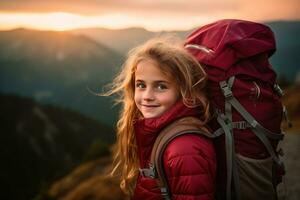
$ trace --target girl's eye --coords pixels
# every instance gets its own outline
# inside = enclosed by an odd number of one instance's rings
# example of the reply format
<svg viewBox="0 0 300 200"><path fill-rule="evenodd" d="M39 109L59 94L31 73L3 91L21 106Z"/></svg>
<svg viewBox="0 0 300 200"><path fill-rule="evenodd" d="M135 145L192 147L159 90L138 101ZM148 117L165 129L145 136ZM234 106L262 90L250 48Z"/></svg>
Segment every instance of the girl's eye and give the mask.
<svg viewBox="0 0 300 200"><path fill-rule="evenodd" d="M163 90L168 88L163 84L158 84L157 87L159 90Z"/></svg>
<svg viewBox="0 0 300 200"><path fill-rule="evenodd" d="M146 87L145 84L141 83L136 83L136 88L138 88L142 89Z"/></svg>

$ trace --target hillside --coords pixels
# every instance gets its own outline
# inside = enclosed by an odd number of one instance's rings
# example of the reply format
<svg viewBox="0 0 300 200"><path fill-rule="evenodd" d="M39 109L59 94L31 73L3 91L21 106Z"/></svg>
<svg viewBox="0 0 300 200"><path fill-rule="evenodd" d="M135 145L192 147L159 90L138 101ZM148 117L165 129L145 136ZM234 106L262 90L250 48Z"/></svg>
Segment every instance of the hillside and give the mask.
<svg viewBox="0 0 300 200"><path fill-rule="evenodd" d="M47 199L74 200L81 200L85 199L92 200L124 200L125 198L118 185L117 181L109 177L107 172L110 161L110 158L102 158L81 165L75 169L62 179L57 181L51 186L49 190L39 195L40 199Z"/></svg>
<svg viewBox="0 0 300 200"><path fill-rule="evenodd" d="M0 95L0 101L1 137L0 144L1 148L0 155L1 162L0 169L0 186L1 190L0 199L13 200L28 200L33 198L39 191L45 187L52 181L64 175L71 169L81 163L100 156L104 156L109 154L108 146L114 142L114 134L113 129L109 127L69 109L64 109L54 106L49 106L41 105L29 98L20 97L13 95Z"/></svg>
<svg viewBox="0 0 300 200"><path fill-rule="evenodd" d="M96 92L100 92L103 85L111 81L113 76L120 67L122 60L122 56L104 45L100 44L85 36L75 36L71 34L62 32L38 31L21 29L17 29L12 31L0 31L0 93L12 93L32 97L39 102L44 103L50 103L74 109L110 125L115 121L114 117L117 111L110 108L112 104L108 98L97 97L88 90L88 88ZM104 117L102 113L107 113Z"/></svg>
<svg viewBox="0 0 300 200"><path fill-rule="evenodd" d="M299 83L284 89L285 96L284 94L283 99L283 103L286 107L287 108L289 120L291 121L293 127L287 128L287 123L284 123L283 125L283 129L284 127L285 131L295 133L300 133L300 87Z"/></svg>

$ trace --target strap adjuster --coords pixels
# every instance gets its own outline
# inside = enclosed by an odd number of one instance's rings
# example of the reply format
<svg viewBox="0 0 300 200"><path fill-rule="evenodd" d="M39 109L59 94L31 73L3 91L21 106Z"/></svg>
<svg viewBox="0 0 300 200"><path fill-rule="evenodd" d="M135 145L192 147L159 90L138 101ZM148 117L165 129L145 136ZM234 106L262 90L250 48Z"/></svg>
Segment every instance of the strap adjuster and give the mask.
<svg viewBox="0 0 300 200"><path fill-rule="evenodd" d="M220 83L220 87L222 91L225 98L226 99L232 98L233 96L233 94L226 81L221 81Z"/></svg>
<svg viewBox="0 0 300 200"><path fill-rule="evenodd" d="M250 125L248 125L248 122L244 121L240 121L236 122L233 122L233 128L240 129L245 129L250 128Z"/></svg>
<svg viewBox="0 0 300 200"><path fill-rule="evenodd" d="M159 189L161 190L161 194L165 200L171 200L170 195L169 197L169 193L167 189L168 188L162 187Z"/></svg>
<svg viewBox="0 0 300 200"><path fill-rule="evenodd" d="M139 171L141 176L153 178L153 179L156 178L156 172L154 166L150 166L149 168L139 168Z"/></svg>
<svg viewBox="0 0 300 200"><path fill-rule="evenodd" d="M229 118L225 115L224 114L224 113L219 112L218 115L225 123L227 125L229 125L231 123L230 119L227 119Z"/></svg>

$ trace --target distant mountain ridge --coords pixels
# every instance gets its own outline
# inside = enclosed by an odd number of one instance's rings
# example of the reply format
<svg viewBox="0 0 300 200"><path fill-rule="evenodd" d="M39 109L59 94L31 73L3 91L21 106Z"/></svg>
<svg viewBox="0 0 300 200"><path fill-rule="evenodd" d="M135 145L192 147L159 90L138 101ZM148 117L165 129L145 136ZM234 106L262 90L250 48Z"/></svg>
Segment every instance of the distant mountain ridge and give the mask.
<svg viewBox="0 0 300 200"><path fill-rule="evenodd" d="M84 35L89 37L98 42L110 47L111 48L123 55L126 55L129 50L134 47L144 42L149 39L154 37L159 36L166 34L172 34L184 38L191 30L185 31L169 31L155 32L149 31L143 28L129 28L117 30L114 30L102 28L93 28L81 29L77 29L70 31L72 33L76 35Z"/></svg>
<svg viewBox="0 0 300 200"><path fill-rule="evenodd" d="M271 61L273 65L279 76L283 76L290 81L293 81L300 70L300 63L298 50L300 47L300 42L299 38L300 32L300 21L272 21L270 22L262 22L273 29L275 34L277 45L277 52L272 56ZM72 33L77 34L85 35L94 39L94 40L109 46L116 51L120 53L126 54L127 51L137 45L153 37L166 34L173 34L179 36L180 38L184 38L194 30L194 29L183 31L175 31L169 32L165 31L161 32L150 32L145 29L141 28L131 28L119 30L112 30L100 28L93 28L89 29L79 29L71 31Z"/></svg>
<svg viewBox="0 0 300 200"><path fill-rule="evenodd" d="M76 34L74 35L84 35L89 37L98 42L110 47L111 48L117 52L121 54L125 55L129 49L140 44L155 35L155 33L142 28L132 28L116 30L112 30L103 28L90 28L86 29L77 29L69 32Z"/></svg>

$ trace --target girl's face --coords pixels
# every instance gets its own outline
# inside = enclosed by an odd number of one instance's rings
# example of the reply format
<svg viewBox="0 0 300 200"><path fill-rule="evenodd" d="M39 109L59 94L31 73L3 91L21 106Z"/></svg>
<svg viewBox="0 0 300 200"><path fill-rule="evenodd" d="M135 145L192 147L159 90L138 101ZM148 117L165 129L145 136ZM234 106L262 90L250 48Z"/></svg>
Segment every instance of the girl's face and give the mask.
<svg viewBox="0 0 300 200"><path fill-rule="evenodd" d="M154 60L142 60L137 66L135 74L135 94L134 98L136 106L142 114L144 118L151 118L160 116L172 106L176 103L180 96L179 89L175 81L171 78L163 73L160 68Z"/></svg>

